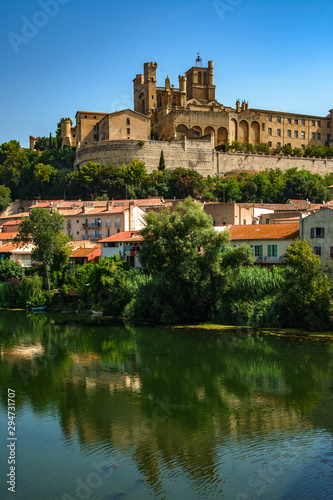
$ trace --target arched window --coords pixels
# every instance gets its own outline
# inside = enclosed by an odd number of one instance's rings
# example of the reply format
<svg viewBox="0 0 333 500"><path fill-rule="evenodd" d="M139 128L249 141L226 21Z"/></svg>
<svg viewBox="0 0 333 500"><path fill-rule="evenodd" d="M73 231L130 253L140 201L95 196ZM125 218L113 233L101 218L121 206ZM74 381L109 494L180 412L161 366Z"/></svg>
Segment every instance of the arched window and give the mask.
<svg viewBox="0 0 333 500"><path fill-rule="evenodd" d="M206 72L204 72L203 77L203 83L206 84L207 82L207 77Z"/></svg>
<svg viewBox="0 0 333 500"><path fill-rule="evenodd" d="M162 106L162 97L163 96L159 95L157 97L157 106L158 108Z"/></svg>
<svg viewBox="0 0 333 500"><path fill-rule="evenodd" d="M201 84L202 83L202 79L201 72L199 72L198 75L198 84Z"/></svg>

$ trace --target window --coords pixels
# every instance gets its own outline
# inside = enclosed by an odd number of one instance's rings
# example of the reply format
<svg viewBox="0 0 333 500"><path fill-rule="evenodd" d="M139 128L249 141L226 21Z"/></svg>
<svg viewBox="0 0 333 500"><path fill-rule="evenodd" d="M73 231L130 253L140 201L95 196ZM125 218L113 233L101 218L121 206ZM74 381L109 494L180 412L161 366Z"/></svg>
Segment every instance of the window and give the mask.
<svg viewBox="0 0 333 500"><path fill-rule="evenodd" d="M330 259L333 259L333 248L331 245L330 250Z"/></svg>
<svg viewBox="0 0 333 500"><path fill-rule="evenodd" d="M272 128L268 128L268 135L272 135Z"/></svg>
<svg viewBox="0 0 333 500"><path fill-rule="evenodd" d="M268 115L268 121L271 122L272 122L272 115Z"/></svg>
<svg viewBox="0 0 333 500"><path fill-rule="evenodd" d="M291 125L291 118L289 118L287 120L289 125L290 123Z"/></svg>
<svg viewBox="0 0 333 500"><path fill-rule="evenodd" d="M272 143L273 142L269 141L268 142L269 147L272 147Z"/></svg>
<svg viewBox="0 0 333 500"><path fill-rule="evenodd" d="M100 239L101 237L101 231L99 230L95 230L94 234L94 238L96 239Z"/></svg>
<svg viewBox="0 0 333 500"><path fill-rule="evenodd" d="M304 127L305 123L305 119L302 119L301 122L301 123Z"/></svg>
<svg viewBox="0 0 333 500"><path fill-rule="evenodd" d="M281 134L281 129L277 129L277 136L279 136L280 138Z"/></svg>
<svg viewBox="0 0 333 500"><path fill-rule="evenodd" d="M317 139L320 140L321 140L321 133L318 133L317 135Z"/></svg>
<svg viewBox="0 0 333 500"><path fill-rule="evenodd" d="M304 152L305 149L305 145L303 144L302 143L301 147Z"/></svg>
<svg viewBox="0 0 333 500"><path fill-rule="evenodd" d="M265 125L266 124L262 123L262 131L265 131Z"/></svg>
<svg viewBox="0 0 333 500"><path fill-rule="evenodd" d="M280 148L281 146L281 142L277 142L277 147Z"/></svg>
<svg viewBox="0 0 333 500"><path fill-rule="evenodd" d="M163 96L159 95L157 97L157 107L161 107L162 105L162 97Z"/></svg>
<svg viewBox="0 0 333 500"><path fill-rule="evenodd" d="M205 71L203 74L203 83L206 84L207 80L207 75Z"/></svg>
<svg viewBox="0 0 333 500"><path fill-rule="evenodd" d="M270 224L270 219L268 218L266 218L266 224Z"/></svg>
<svg viewBox="0 0 333 500"><path fill-rule="evenodd" d="M280 123L281 123L281 116L277 116L277 122Z"/></svg>
<svg viewBox="0 0 333 500"><path fill-rule="evenodd" d="M304 139L305 139L305 131L302 131L301 134L301 138Z"/></svg>
<svg viewBox="0 0 333 500"><path fill-rule="evenodd" d="M127 125L130 125L130 118L127 118Z"/></svg>
<svg viewBox="0 0 333 500"><path fill-rule="evenodd" d="M317 123L318 127L321 127L321 121L318 121Z"/></svg>
<svg viewBox="0 0 333 500"><path fill-rule="evenodd" d="M297 138L298 138L298 131L294 131L294 137Z"/></svg>
<svg viewBox="0 0 333 500"><path fill-rule="evenodd" d="M153 98L151 99L154 99L154 95L150 96Z"/></svg>
<svg viewBox="0 0 333 500"><path fill-rule="evenodd" d="M120 227L120 217L116 217L115 227L116 225L116 227Z"/></svg>
<svg viewBox="0 0 333 500"><path fill-rule="evenodd" d="M269 244L268 247L268 257L272 257L277 258L278 256L278 245L276 244Z"/></svg>
<svg viewBox="0 0 333 500"><path fill-rule="evenodd" d="M312 120L312 126L315 126L315 120Z"/></svg>
<svg viewBox="0 0 333 500"><path fill-rule="evenodd" d="M316 238L324 238L325 232L325 228L323 227L312 227L311 230L311 239Z"/></svg>
<svg viewBox="0 0 333 500"><path fill-rule="evenodd" d="M312 140L315 140L315 134L316 133L312 132Z"/></svg>
<svg viewBox="0 0 333 500"><path fill-rule="evenodd" d="M94 116L94 119L96 119L96 116Z"/></svg>
<svg viewBox="0 0 333 500"><path fill-rule="evenodd" d="M69 229L67 232L68 236L71 236L71 231Z"/></svg>
<svg viewBox="0 0 333 500"><path fill-rule="evenodd" d="M107 217L106 222L106 227L110 227L111 226L110 217Z"/></svg>
<svg viewBox="0 0 333 500"><path fill-rule="evenodd" d="M326 142L331 142L331 134L327 134L326 138Z"/></svg>
<svg viewBox="0 0 333 500"><path fill-rule="evenodd" d="M253 249L253 253L254 257L262 257L262 245L251 245L251 246Z"/></svg>
<svg viewBox="0 0 333 500"><path fill-rule="evenodd" d="M107 229L107 237L111 236L110 235L110 229Z"/></svg>
<svg viewBox="0 0 333 500"><path fill-rule="evenodd" d="M99 218L95 218L93 224L94 227L101 227L101 219Z"/></svg>
<svg viewBox="0 0 333 500"><path fill-rule="evenodd" d="M243 225L246 225L247 223L246 219L243 220Z"/></svg>
<svg viewBox="0 0 333 500"><path fill-rule="evenodd" d="M79 234L79 232L78 230L76 234Z"/></svg>
<svg viewBox="0 0 333 500"><path fill-rule="evenodd" d="M327 124L327 128L330 128L331 126L331 121L328 121Z"/></svg>
<svg viewBox="0 0 333 500"><path fill-rule="evenodd" d="M321 246L314 246L313 249L314 254L320 256L321 258Z"/></svg>
<svg viewBox="0 0 333 500"><path fill-rule="evenodd" d="M291 130L288 130L287 132L287 136L290 137L291 137Z"/></svg>
<svg viewBox="0 0 333 500"><path fill-rule="evenodd" d="M198 75L198 84L201 84L202 82L201 72L199 72Z"/></svg>
<svg viewBox="0 0 333 500"><path fill-rule="evenodd" d="M293 120L295 121L295 125L298 125L298 119Z"/></svg>

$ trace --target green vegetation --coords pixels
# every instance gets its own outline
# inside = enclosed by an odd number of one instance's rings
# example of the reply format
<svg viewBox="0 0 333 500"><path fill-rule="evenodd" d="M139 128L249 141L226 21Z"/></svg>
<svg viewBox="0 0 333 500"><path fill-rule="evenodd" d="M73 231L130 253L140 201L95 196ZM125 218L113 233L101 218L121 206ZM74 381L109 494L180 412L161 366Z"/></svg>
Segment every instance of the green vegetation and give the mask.
<svg viewBox="0 0 333 500"><path fill-rule="evenodd" d="M333 174L328 174L324 177L304 170L300 171L295 167L283 172L279 169L271 169L256 173L240 171L231 172L222 177L205 178L193 169L177 168L171 171L166 169L163 150L156 170L148 174L144 163L134 159L127 165L120 167L89 162L77 170L73 169L76 148L61 147L60 128L59 122L55 137L43 137L36 140L35 150L23 150L18 142L13 140L0 146L0 211L7 207L11 199L39 197L46 199L107 199L142 198L154 196L179 199L189 196L205 201L247 202L284 203L288 199L308 199L312 202L328 201L332 197L327 187L333 183ZM286 145L271 151L267 143L255 145L235 141L230 144L221 144L215 149L223 151L299 156L324 157L333 158L333 147L309 146L304 151ZM138 145L142 147L145 141L139 141Z"/></svg>
<svg viewBox="0 0 333 500"><path fill-rule="evenodd" d="M56 211L48 211L42 208L36 208L32 209L28 217L22 220L19 227L19 231L14 241L17 243L27 244L32 243L34 248L31 254L32 259L35 260L43 266L46 276L47 288L50 293L50 281L49 274L54 266L57 270L67 263L71 250L68 245L69 237L64 235L62 231L64 224L64 217Z"/></svg>

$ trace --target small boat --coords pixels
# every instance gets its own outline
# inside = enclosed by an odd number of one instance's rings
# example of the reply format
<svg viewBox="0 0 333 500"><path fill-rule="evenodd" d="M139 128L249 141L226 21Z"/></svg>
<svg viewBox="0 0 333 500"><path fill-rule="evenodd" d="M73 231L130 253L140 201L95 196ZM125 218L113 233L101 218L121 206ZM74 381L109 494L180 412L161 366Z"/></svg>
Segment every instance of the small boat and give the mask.
<svg viewBox="0 0 333 500"><path fill-rule="evenodd" d="M103 312L101 311L93 311L92 309L91 314L94 316L103 316Z"/></svg>
<svg viewBox="0 0 333 500"><path fill-rule="evenodd" d="M47 308L47 306L42 306L38 307L32 307L31 310L33 312L41 312L46 310Z"/></svg>

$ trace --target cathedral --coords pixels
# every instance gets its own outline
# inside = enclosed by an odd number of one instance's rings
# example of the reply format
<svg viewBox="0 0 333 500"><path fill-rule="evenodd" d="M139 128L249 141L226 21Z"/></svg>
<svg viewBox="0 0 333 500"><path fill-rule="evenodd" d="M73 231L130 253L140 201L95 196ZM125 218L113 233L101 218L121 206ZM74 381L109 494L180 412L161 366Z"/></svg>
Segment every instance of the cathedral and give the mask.
<svg viewBox="0 0 333 500"><path fill-rule="evenodd" d="M179 85L177 89L171 84L167 76L164 87L156 87L156 76L157 62L144 63L144 73L137 75L134 81L134 110L150 117L152 129L158 139L174 139L182 137L195 138L208 134L213 134L215 145L233 141L248 142L255 144L262 142L267 143L273 148L281 147L286 144L303 149L309 144L313 146L331 144L333 135L332 120L333 110L325 117L249 108L248 102L237 100L234 108L225 106L215 99L214 66L213 61L208 61L208 67L202 67L202 59L198 56L195 66L189 69L184 76L179 76Z"/></svg>
<svg viewBox="0 0 333 500"><path fill-rule="evenodd" d="M103 113L78 111L76 115L76 126L72 127L70 118L63 118L61 122L63 145L76 146L80 148L96 145L105 147L115 141L148 141L152 139L159 141L179 142L183 140L200 140L209 136L214 146L232 141L247 142L252 144L267 143L273 149L281 147L287 144L304 150L308 144L315 146L332 144L333 128L333 109L326 117L250 108L248 102L236 100L235 107L226 106L217 101L215 97L214 72L214 62L209 60L207 67L203 67L201 59L198 54L195 65L178 78L178 88L173 85L167 76L163 87L157 86L156 76L157 62L145 62L143 74L137 74L133 81L134 87L134 110L128 109L111 113Z"/></svg>

